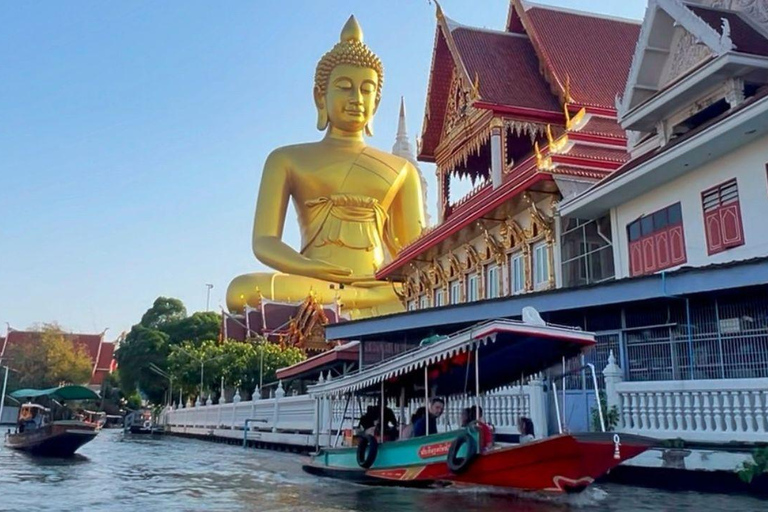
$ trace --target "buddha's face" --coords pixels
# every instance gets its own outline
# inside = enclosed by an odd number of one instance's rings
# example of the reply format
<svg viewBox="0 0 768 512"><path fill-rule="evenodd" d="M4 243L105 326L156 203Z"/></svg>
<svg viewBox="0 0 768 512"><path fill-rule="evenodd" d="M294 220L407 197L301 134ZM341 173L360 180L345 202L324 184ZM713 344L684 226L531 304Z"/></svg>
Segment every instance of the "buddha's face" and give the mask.
<svg viewBox="0 0 768 512"><path fill-rule="evenodd" d="M361 132L369 121L371 121L375 113L378 82L378 75L374 69L360 67L344 64L340 64L334 68L330 75L326 91L324 97L316 97L317 107L326 110L329 122L332 127L350 133Z"/></svg>

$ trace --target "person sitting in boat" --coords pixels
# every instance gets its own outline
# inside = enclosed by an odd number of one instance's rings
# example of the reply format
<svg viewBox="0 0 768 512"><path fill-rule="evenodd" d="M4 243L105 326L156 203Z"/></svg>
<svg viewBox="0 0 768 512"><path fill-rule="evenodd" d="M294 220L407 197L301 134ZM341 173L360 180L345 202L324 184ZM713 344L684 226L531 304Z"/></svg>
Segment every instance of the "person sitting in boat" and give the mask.
<svg viewBox="0 0 768 512"><path fill-rule="evenodd" d="M533 423L531 419L527 417L520 417L518 421L518 429L520 433L520 438L519 443L524 444L534 440L535 438L534 427Z"/></svg>
<svg viewBox="0 0 768 512"><path fill-rule="evenodd" d="M367 435L376 435L380 434L379 426L381 413L380 404L373 406L368 406L366 412L359 420L359 426ZM386 440L394 440L397 438L398 424L395 414L391 408L385 406L384 411L384 432Z"/></svg>
<svg viewBox="0 0 768 512"><path fill-rule="evenodd" d="M461 425L462 428L468 426L471 422L476 421L483 421L483 411L482 407L478 407L472 406L473 407L468 407L462 410ZM476 416L479 409L479 418Z"/></svg>
<svg viewBox="0 0 768 512"><path fill-rule="evenodd" d="M425 407L418 407L412 416L411 415L410 423L404 427L400 438L403 439L409 439L415 436L413 434L414 425L420 418L424 416L425 412Z"/></svg>
<svg viewBox="0 0 768 512"><path fill-rule="evenodd" d="M428 414L426 414L418 419L413 425L413 437L419 437L431 434L437 433L437 420L443 413L445 403L443 399L435 396L430 402Z"/></svg>

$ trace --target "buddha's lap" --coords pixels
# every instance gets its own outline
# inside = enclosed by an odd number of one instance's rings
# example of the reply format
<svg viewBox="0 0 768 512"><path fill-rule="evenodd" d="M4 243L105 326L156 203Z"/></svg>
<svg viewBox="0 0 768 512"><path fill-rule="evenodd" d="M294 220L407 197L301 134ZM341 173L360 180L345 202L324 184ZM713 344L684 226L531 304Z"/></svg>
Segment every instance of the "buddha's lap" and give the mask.
<svg viewBox="0 0 768 512"><path fill-rule="evenodd" d="M362 308L375 307L384 303L399 302L391 286L383 284L375 287L359 287L349 284L343 286L314 278L273 272L258 272L241 275L235 278L230 284L227 291L227 304L230 311L242 311L246 303L254 307L262 297L273 301L296 302L304 299L312 292L320 303L330 304L334 302L338 296L347 306Z"/></svg>

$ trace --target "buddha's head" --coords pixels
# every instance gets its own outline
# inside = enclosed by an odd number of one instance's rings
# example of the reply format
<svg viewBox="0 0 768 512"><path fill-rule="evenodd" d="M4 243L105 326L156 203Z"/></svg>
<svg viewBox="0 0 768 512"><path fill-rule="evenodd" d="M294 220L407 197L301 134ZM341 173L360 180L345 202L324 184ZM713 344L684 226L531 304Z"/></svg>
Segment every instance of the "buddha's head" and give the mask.
<svg viewBox="0 0 768 512"><path fill-rule="evenodd" d="M380 100L383 81L383 67L379 58L364 44L362 31L354 16L351 16L342 30L340 40L331 50L322 57L317 66L315 75L314 98L318 113L318 130L325 130L328 125L349 133L358 133L364 131L369 136L373 134L372 121Z"/></svg>

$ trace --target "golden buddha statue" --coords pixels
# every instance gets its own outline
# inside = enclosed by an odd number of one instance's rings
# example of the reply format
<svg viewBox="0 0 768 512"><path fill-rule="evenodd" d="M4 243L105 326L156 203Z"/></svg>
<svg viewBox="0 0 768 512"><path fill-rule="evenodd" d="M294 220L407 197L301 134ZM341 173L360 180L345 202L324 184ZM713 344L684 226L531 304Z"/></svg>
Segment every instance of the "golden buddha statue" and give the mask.
<svg viewBox="0 0 768 512"><path fill-rule="evenodd" d="M252 239L253 251L257 259L279 272L245 274L234 279L227 290L227 306L232 313L242 311L246 304L256 307L261 298L284 302L300 302L312 292L320 303L340 301L343 311L359 317L399 311L402 307L391 284L375 280L374 273L403 246L418 237L424 225L424 208L419 173L406 159L366 146L363 135L372 135L372 121L380 100L383 81L383 67L379 58L364 44L362 30L353 15L342 29L340 42L321 58L315 73L314 98L317 110L317 128L326 133L321 141L278 148L269 155L264 167L256 207ZM289 198L294 202L301 231L301 251L296 251L281 240Z"/></svg>

